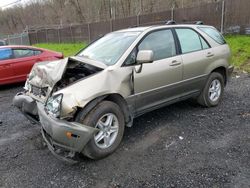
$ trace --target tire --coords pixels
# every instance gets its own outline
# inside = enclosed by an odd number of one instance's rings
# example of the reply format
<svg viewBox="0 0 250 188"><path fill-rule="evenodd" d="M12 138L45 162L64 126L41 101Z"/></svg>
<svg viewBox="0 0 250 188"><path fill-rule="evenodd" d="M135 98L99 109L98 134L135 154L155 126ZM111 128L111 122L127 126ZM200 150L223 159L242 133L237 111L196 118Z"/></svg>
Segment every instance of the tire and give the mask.
<svg viewBox="0 0 250 188"><path fill-rule="evenodd" d="M105 157L109 155L115 151L118 147L123 137L125 122L124 116L119 106L113 102L107 101L103 101L98 104L93 109L85 118L81 116L81 112L76 119L76 121L91 127L95 127L100 129L91 139L87 144L84 149L82 153L89 158L94 159L100 159ZM101 140L98 142L99 138ZM109 126L106 125L109 124Z"/></svg>
<svg viewBox="0 0 250 188"><path fill-rule="evenodd" d="M209 77L206 83L206 84L197 100L200 105L207 107L214 107L218 105L221 101L224 91L224 78L220 73L216 72L212 72ZM220 86L220 90L218 89ZM215 86L217 87L214 87Z"/></svg>

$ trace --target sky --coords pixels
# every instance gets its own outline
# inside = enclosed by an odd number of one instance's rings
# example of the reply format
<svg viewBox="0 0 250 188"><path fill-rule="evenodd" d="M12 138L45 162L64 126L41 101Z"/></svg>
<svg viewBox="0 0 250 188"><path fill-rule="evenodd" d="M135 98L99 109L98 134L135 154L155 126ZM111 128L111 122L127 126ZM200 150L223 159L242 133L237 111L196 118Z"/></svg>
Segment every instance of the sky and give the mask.
<svg viewBox="0 0 250 188"><path fill-rule="evenodd" d="M29 1L30 0L0 0L0 8L7 8L6 5L8 5L12 3L19 2L17 3L16 4L17 6L18 3L22 3L23 4ZM8 8L14 5L15 5L15 4L8 6Z"/></svg>

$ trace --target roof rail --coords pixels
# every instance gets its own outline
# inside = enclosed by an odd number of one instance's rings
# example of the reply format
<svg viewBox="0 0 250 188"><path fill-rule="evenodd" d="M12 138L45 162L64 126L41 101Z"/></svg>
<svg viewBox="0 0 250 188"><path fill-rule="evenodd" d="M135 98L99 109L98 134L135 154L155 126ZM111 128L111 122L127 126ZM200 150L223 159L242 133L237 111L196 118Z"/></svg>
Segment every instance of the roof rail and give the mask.
<svg viewBox="0 0 250 188"><path fill-rule="evenodd" d="M195 24L198 25L204 25L203 21L196 21Z"/></svg>
<svg viewBox="0 0 250 188"><path fill-rule="evenodd" d="M177 23L173 20L168 20L164 23L167 25L173 25Z"/></svg>

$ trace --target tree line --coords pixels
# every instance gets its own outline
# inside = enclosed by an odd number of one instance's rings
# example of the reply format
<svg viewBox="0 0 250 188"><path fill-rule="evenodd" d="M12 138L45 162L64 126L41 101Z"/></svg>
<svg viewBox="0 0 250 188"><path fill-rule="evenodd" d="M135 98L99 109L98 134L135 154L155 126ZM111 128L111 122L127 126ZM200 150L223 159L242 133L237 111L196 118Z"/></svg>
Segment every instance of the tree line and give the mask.
<svg viewBox="0 0 250 188"><path fill-rule="evenodd" d="M200 3L218 1L220 0L30 0L26 5L18 4L14 6L0 10L0 35L17 33L21 32L28 27L48 27L52 25L66 25L80 23L88 23L108 20L111 19L116 19L143 14L162 11L171 9L173 7L178 8L194 6Z"/></svg>

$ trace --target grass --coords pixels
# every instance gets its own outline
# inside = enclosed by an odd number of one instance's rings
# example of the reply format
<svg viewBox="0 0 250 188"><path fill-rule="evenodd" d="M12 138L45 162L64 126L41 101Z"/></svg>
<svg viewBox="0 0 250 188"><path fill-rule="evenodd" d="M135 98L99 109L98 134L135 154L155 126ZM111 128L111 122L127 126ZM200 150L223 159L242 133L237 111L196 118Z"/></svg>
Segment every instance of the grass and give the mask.
<svg viewBox="0 0 250 188"><path fill-rule="evenodd" d="M248 72L250 72L250 36L242 35L229 35L225 37L227 42L229 45L231 49L232 53L232 63L236 68L240 70L244 70Z"/></svg>
<svg viewBox="0 0 250 188"><path fill-rule="evenodd" d="M42 48L47 49L59 52L61 52L63 53L65 57L72 56L74 55L83 48L86 47L87 44L85 43L60 43L62 44L52 43L47 44L45 43L41 43L33 45L40 48Z"/></svg>
<svg viewBox="0 0 250 188"><path fill-rule="evenodd" d="M250 36L240 35L228 35L225 37L232 51L232 63L235 67L236 69L240 70L244 70L248 72L250 72ZM44 43L40 43L40 44L33 45L39 47L56 51L61 52L63 53L65 57L74 55L75 54L81 49L85 47L86 47L87 43L64 43L60 44L52 43L48 44Z"/></svg>

